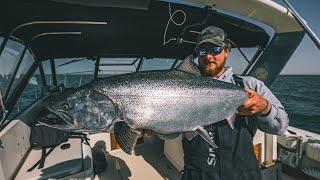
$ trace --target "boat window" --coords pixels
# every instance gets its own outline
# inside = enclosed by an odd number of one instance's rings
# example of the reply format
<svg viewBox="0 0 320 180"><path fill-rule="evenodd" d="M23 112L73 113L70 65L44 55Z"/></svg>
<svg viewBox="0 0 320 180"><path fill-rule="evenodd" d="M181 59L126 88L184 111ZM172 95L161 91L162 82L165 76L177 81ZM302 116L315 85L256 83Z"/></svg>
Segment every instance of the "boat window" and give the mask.
<svg viewBox="0 0 320 180"><path fill-rule="evenodd" d="M10 89L9 96L10 96L13 91L20 81L22 79L29 69L34 62L34 58L30 51L28 49L25 54L20 65L16 74L12 85Z"/></svg>
<svg viewBox="0 0 320 180"><path fill-rule="evenodd" d="M3 93L4 94L6 90L9 83L9 79L10 75L11 75L16 67L18 61L21 53L22 53L24 46L21 44L17 42L10 40L9 39L0 57L0 88Z"/></svg>
<svg viewBox="0 0 320 180"><path fill-rule="evenodd" d="M113 75L127 73L139 71L158 70L170 69L174 64L175 60L176 59L155 58L106 58L102 58L100 59L99 72L99 77L105 77ZM141 66L139 69L139 64L141 61Z"/></svg>
<svg viewBox="0 0 320 180"><path fill-rule="evenodd" d="M234 48L233 48L227 60L226 65L227 66L232 67L234 73L237 74L242 74L248 65L248 63L245 59L241 54L238 49ZM253 57L258 49L259 48L241 48L241 50L250 61Z"/></svg>
<svg viewBox="0 0 320 180"><path fill-rule="evenodd" d="M44 72L46 84L48 87L52 87L53 85L52 73L51 68L50 61L48 60L46 60L42 62L42 64Z"/></svg>
<svg viewBox="0 0 320 180"><path fill-rule="evenodd" d="M100 60L99 67L99 71L98 78L111 76L113 75L126 73L135 72L139 62L140 58L101 58Z"/></svg>
<svg viewBox="0 0 320 180"><path fill-rule="evenodd" d="M9 114L8 119L10 119L17 115L18 113L22 111L28 107L37 100L41 98L44 94L45 90L41 81L39 70L38 68L30 79L28 83L22 93L18 100L17 100L15 105L11 113Z"/></svg>
<svg viewBox="0 0 320 180"><path fill-rule="evenodd" d="M174 63L175 61L175 59L167 59L157 58L154 58L150 59L145 59L142 65L141 71L156 70L161 70L170 69Z"/></svg>
<svg viewBox="0 0 320 180"><path fill-rule="evenodd" d="M98 77L100 78L114 75L139 71L160 70L171 69L169 68L176 67L182 61L180 60L176 61L175 59L159 58L143 58L142 61L141 67L139 70L139 65L141 58L101 58L99 66L99 73ZM234 48L231 52L227 61L226 66L230 66L236 74L242 74L246 68L250 64L246 60L241 54L238 49ZM248 59L250 62L259 48L241 48L242 51ZM197 59L193 60L197 63Z"/></svg>
<svg viewBox="0 0 320 180"><path fill-rule="evenodd" d="M87 59L88 58L64 58L62 59L55 59L55 66L58 86L69 87L78 87L89 82L93 79L93 75L95 67L95 61Z"/></svg>

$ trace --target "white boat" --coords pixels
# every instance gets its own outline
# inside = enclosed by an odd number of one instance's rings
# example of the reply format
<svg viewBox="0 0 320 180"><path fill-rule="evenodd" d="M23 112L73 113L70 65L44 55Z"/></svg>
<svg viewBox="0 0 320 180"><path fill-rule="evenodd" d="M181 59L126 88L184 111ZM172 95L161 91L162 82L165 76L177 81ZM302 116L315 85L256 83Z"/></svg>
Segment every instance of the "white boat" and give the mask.
<svg viewBox="0 0 320 180"><path fill-rule="evenodd" d="M180 137L173 140L162 141L156 136L144 137L135 150L135 155L127 155L118 147L111 133L90 134L90 145L79 139L69 139L67 149L62 145L54 149L45 159L44 167L28 171L41 157L42 151L31 148L29 140L31 129L44 110L40 103L51 93L50 89L59 89L59 85L67 81L67 77L60 79L57 75L63 63L63 75L81 71L94 73L83 73L89 78L79 80L75 87L106 75L155 69L173 69L181 59L192 53L198 32L206 26L213 25L223 28L237 47L233 51L239 54L243 53L242 49L246 49L246 56L232 65L239 74L254 76L270 86L286 64L302 40L305 32L288 9L268 0L240 0L236 1L216 0L212 1L206 0L130 0L115 2L71 0L49 0L43 1L29 0L23 3L9 1L1 2L1 7L6 10L0 12L0 65L12 70L0 89L3 102L1 107L0 138L0 179L129 179L178 179L184 163ZM254 146L264 179L305 179L309 178L320 179L320 135L289 126L290 133L285 136L277 136L258 131L254 138ZM92 147L103 149L108 163L107 168L98 174L96 157L92 152ZM28 94L28 87L31 83L40 89L33 102L23 103L23 95ZM10 55L10 60L15 63L7 63L6 52L21 52ZM85 57L78 60L71 59L81 57ZM19 101L19 110L15 111Z"/></svg>

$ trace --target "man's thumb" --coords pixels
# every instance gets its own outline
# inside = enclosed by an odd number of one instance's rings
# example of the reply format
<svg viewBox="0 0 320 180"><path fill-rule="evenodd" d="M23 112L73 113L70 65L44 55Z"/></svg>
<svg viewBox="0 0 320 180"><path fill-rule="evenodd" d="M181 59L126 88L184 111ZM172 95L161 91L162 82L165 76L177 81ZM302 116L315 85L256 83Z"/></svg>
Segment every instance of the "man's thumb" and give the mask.
<svg viewBox="0 0 320 180"><path fill-rule="evenodd" d="M250 97L257 92L255 92L255 91L249 88L245 88L245 91L249 94L249 98Z"/></svg>

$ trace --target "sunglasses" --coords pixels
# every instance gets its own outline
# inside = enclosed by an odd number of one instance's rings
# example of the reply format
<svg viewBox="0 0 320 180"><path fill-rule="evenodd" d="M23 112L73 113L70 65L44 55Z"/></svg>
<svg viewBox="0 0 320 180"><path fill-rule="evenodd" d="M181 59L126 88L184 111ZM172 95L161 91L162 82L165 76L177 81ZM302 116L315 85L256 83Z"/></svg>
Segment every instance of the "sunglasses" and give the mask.
<svg viewBox="0 0 320 180"><path fill-rule="evenodd" d="M196 51L197 56L200 57L206 56L207 54L216 55L220 54L222 52L223 48L224 47L217 46L216 47L206 48L201 48L197 50Z"/></svg>

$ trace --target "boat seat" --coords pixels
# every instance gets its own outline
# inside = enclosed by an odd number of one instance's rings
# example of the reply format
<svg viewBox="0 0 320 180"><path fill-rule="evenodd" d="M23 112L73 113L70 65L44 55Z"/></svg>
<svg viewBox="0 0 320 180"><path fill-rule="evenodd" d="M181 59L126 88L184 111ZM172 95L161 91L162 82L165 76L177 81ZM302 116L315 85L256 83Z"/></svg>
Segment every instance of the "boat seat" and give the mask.
<svg viewBox="0 0 320 180"><path fill-rule="evenodd" d="M37 165L33 170L28 172L28 170L37 163L40 159L42 155L42 150L37 150L33 149L31 150L15 178L16 179L32 179L67 178L65 177L74 178L82 178L93 177L93 170L91 149L90 146L80 139L74 139L70 138L68 142L64 143L59 146L55 147L54 149L45 159L44 167L39 170ZM64 148L69 146L65 144L69 144L71 146L68 148Z"/></svg>
<svg viewBox="0 0 320 180"><path fill-rule="evenodd" d="M19 165L23 162L23 158L25 157L28 152L30 148L29 138L31 129L28 125L23 122L19 120L14 120L8 124L0 133L0 179L14 179L14 177Z"/></svg>

